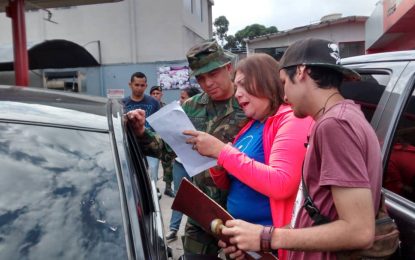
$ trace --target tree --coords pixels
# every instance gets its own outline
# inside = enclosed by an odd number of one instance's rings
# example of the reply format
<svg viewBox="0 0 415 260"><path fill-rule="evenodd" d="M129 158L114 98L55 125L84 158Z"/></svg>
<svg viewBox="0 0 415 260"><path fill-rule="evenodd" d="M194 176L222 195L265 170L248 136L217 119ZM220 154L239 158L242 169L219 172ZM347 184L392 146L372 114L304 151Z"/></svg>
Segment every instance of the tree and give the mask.
<svg viewBox="0 0 415 260"><path fill-rule="evenodd" d="M278 32L278 29L274 26L266 27L263 25L257 24L253 24L248 26L247 26L243 29L237 32L236 31L235 37L238 42L240 46L245 47L246 43L244 41L245 37L246 38L252 39L252 38L272 33L274 33Z"/></svg>
<svg viewBox="0 0 415 260"><path fill-rule="evenodd" d="M222 47L223 46L225 38L226 38L228 30L229 24L229 22L225 16L220 16L216 18L214 22L215 30L214 35L216 35L221 42Z"/></svg>
<svg viewBox="0 0 415 260"><path fill-rule="evenodd" d="M225 37L226 43L224 46L224 48L230 50L228 49L237 48L239 47L239 44L235 37L236 36L230 35L228 35Z"/></svg>

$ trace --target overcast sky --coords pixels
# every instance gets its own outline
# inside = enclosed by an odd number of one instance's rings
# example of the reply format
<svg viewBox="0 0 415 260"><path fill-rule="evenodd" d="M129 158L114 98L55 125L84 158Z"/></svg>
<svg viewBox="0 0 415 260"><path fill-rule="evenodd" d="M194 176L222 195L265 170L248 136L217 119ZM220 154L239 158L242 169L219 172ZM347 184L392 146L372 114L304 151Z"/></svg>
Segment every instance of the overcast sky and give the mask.
<svg viewBox="0 0 415 260"><path fill-rule="evenodd" d="M212 9L213 15L213 22L218 16L225 15L229 23L229 27L228 34L234 35L238 31L249 25L256 23L261 24L267 27L272 26L276 26L279 31L290 29L319 21L322 16L334 13L341 13L343 17L357 15L370 16L379 0L214 0L214 4Z"/></svg>

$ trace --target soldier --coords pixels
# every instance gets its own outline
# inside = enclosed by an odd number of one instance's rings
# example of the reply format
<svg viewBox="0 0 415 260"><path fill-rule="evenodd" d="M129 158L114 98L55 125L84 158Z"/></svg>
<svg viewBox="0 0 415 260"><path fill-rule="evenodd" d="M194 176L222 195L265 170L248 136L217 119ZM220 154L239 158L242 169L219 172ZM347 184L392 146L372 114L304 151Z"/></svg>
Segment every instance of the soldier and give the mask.
<svg viewBox="0 0 415 260"><path fill-rule="evenodd" d="M165 183L165 189L164 194L170 197L175 197L174 193L172 189L173 173L173 166L174 158L173 160L167 161L161 161L161 163L163 170L163 180ZM150 95L160 102L160 106L162 107L166 105L162 100L163 94L163 90L161 86L155 86L151 87L150 91Z"/></svg>
<svg viewBox="0 0 415 260"><path fill-rule="evenodd" d="M188 100L183 104L183 108L197 130L206 132L216 137L225 143L233 141L234 137L247 122L246 118L237 101L234 96L235 89L231 79L232 66L231 62L234 57L234 55L222 49L215 40L211 41L205 41L192 47L186 54L189 65L192 70L192 74L205 92L194 96ZM154 155L163 160L167 160L176 156L168 146L156 135L144 128L145 116L144 110L136 110L127 114L128 119L133 125L142 145L143 150L145 154ZM183 242L183 246L185 253L199 254L216 256L218 252L217 240L209 234L203 231L201 227L193 219L188 219L185 230L185 236ZM210 197L221 205L225 207L226 197L226 192L217 188L214 184L208 170L197 175L193 178L193 182L204 192Z"/></svg>

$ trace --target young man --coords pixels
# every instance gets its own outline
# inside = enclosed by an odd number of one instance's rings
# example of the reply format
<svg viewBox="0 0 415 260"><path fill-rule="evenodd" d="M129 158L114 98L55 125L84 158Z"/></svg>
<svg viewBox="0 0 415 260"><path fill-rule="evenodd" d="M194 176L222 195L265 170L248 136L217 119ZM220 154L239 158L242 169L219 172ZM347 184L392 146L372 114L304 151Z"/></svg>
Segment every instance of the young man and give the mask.
<svg viewBox="0 0 415 260"><path fill-rule="evenodd" d="M126 97L122 100L124 107L125 113L137 109L141 109L145 111L146 117L158 111L160 107L159 101L150 96L145 94L145 91L147 87L147 79L145 74L141 72L136 72L131 75L129 86L131 90L131 96ZM149 169L150 177L157 183L158 176L159 160L153 157L148 156L147 159L149 165ZM149 127L147 123L146 122L146 126Z"/></svg>
<svg viewBox="0 0 415 260"><path fill-rule="evenodd" d="M125 97L122 101L124 105L125 113L137 109L143 109L146 113L147 117L152 114L159 110L160 104L157 100L150 96L145 94L145 91L147 87L147 79L145 74L141 72L136 72L131 75L129 86L131 90L131 96Z"/></svg>
<svg viewBox="0 0 415 260"><path fill-rule="evenodd" d="M247 121L245 116L234 96L235 89L231 80L231 75L232 67L231 62L234 56L230 53L222 49L216 41L205 41L192 47L187 53L187 59L192 70L192 74L197 80L204 92L194 96L186 101L183 105L184 110L197 130L207 132L215 136L225 142L231 142L235 136ZM153 154L164 160L175 158L175 154L171 150L159 137L146 130L144 126L145 119L143 111L135 110L128 114L128 120L132 123L136 130L137 135L142 137L140 139L144 153L149 154ZM189 219L185 229L184 250L187 253L202 254L216 256L218 252L217 240L212 236L204 231L194 220ZM226 201L226 191L216 188L208 170L195 176L193 182L204 192L210 197L219 203L224 206Z"/></svg>
<svg viewBox="0 0 415 260"><path fill-rule="evenodd" d="M285 249L292 250L289 254L289 259L336 259L336 251L368 248L373 243L375 226L374 221L380 200L380 194L382 175L380 146L377 137L358 106L352 100L345 100L338 91L342 80L358 79L359 75L354 71L340 65L340 58L337 44L324 40L312 38L296 42L287 49L280 62L280 76L284 86L286 100L291 104L297 117L312 116L315 121L307 146L307 150L303 170L304 182L312 199L322 215L327 217L328 223L317 225L302 206L294 222L294 229L274 229L237 220L227 222L222 233L233 236L231 242L236 243L239 249L246 250ZM233 257L240 254L240 251L235 252L233 247L227 247L226 252L233 252Z"/></svg>
<svg viewBox="0 0 415 260"><path fill-rule="evenodd" d="M174 193L172 189L173 173L173 165L174 159L173 159L169 161L161 161L162 166L163 170L163 180L165 183L165 189L164 194L170 197L175 197ZM162 101L163 94L163 91L161 86L152 86L150 90L150 95L159 101L161 107L162 107L166 104Z"/></svg>

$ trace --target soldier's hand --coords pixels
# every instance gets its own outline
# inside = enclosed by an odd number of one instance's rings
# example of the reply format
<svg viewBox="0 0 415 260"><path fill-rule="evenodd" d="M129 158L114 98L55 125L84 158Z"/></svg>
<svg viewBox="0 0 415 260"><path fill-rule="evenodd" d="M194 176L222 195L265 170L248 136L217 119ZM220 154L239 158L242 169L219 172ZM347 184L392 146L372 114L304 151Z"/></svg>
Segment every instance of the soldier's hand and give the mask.
<svg viewBox="0 0 415 260"><path fill-rule="evenodd" d="M129 111L126 115L128 122L132 125L135 132L137 136L141 136L144 134L145 128L145 121L146 117L145 115L145 111L141 109L137 109L135 110Z"/></svg>
<svg viewBox="0 0 415 260"><path fill-rule="evenodd" d="M212 157L217 159L220 153L220 152L225 145L224 143L215 137L207 133L199 131L188 130L184 130L183 134L191 136L191 137L186 140L186 143L191 144L193 149L197 151L202 155Z"/></svg>
<svg viewBox="0 0 415 260"><path fill-rule="evenodd" d="M244 251L260 251L260 237L263 227L264 226L249 223L245 221L237 219L239 220L228 220L222 230L222 234L226 235L231 236L230 242L238 248Z"/></svg>

